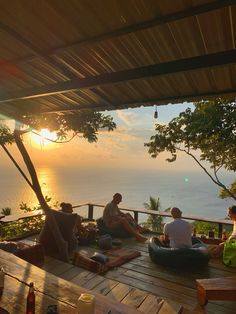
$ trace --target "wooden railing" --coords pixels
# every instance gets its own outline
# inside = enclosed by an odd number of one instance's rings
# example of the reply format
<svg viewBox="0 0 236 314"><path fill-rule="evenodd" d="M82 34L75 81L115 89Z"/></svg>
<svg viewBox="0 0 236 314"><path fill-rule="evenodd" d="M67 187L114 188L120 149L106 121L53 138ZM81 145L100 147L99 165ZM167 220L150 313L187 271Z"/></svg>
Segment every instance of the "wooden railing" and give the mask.
<svg viewBox="0 0 236 314"><path fill-rule="evenodd" d="M218 226L218 237L221 239L224 226L225 225L233 225L233 221L226 219L215 219L202 217L191 215L182 215L182 218L185 219L193 221L199 221L206 222L219 225ZM150 214L159 216L164 217L171 217L170 213L166 212L151 210L144 209L124 208L120 208L120 210L125 211L133 212L134 218L138 224L139 222L139 215L140 213L148 215L150 215ZM92 220L94 217L94 207L104 208L104 205L98 204L93 204L90 203L86 204L73 206L73 208L76 208L87 205L88 207L88 219Z"/></svg>
<svg viewBox="0 0 236 314"><path fill-rule="evenodd" d="M191 215L183 215L182 218L185 219L193 221L199 221L206 222L219 225L218 226L218 237L221 238L222 236L223 229L224 225L233 225L233 221L226 219L215 219L202 217ZM138 224L139 222L139 215L140 213L148 215L150 215L150 214L159 216L164 217L171 217L170 213L166 212L157 211L144 209L126 208L120 208L120 210L124 211L133 212L134 218L137 222ZM0 223L4 223L3 224L12 222L21 219L43 215L42 211L35 211L37 212L32 212L14 215L11 215L0 218ZM78 208L86 206L88 206L88 210L87 217L90 220L94 219L94 209L95 207L104 208L104 205L98 204L88 203L84 203L86 204L81 204L73 206L73 208Z"/></svg>

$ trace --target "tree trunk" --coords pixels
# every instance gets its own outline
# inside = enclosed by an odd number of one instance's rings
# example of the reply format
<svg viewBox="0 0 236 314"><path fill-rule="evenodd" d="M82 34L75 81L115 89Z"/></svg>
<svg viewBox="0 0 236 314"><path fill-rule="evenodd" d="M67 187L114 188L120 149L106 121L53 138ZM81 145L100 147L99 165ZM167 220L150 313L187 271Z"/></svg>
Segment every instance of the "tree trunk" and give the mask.
<svg viewBox="0 0 236 314"><path fill-rule="evenodd" d="M35 168L27 151L22 141L21 136L22 132L18 130L15 130L14 133L15 142L21 154L26 166L31 178L32 182L31 188L32 188L35 193L41 207L44 211L46 211L50 208L45 200L44 195L43 197L42 191L40 186Z"/></svg>

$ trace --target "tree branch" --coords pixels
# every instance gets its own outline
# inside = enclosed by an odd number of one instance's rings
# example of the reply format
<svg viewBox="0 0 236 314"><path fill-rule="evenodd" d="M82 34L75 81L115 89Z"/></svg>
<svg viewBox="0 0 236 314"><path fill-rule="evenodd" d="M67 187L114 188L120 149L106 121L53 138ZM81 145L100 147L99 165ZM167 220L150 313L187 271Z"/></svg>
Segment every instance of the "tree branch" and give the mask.
<svg viewBox="0 0 236 314"><path fill-rule="evenodd" d="M8 150L5 146L6 145L1 144L2 147L6 153L12 161L18 170L22 175L26 181L30 186L33 190L33 186L32 184L29 180L26 175L15 160Z"/></svg>
<svg viewBox="0 0 236 314"><path fill-rule="evenodd" d="M218 177L215 172L216 179L214 179L214 178L208 171L199 161L193 154L188 151L187 151L184 149L183 149L176 147L176 151L177 150L184 152L188 155L192 157L196 162L210 178L215 184L222 188L229 193L229 194L232 198L236 200L236 196L232 193L230 191L224 184L219 181Z"/></svg>

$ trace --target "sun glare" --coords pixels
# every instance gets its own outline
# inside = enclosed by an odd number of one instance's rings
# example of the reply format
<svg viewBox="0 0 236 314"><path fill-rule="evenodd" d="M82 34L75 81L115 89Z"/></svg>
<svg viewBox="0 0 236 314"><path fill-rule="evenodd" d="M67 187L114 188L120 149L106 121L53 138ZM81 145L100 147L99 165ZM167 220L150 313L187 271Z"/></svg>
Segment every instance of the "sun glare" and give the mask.
<svg viewBox="0 0 236 314"><path fill-rule="evenodd" d="M31 133L31 140L32 144L36 147L45 148L43 147L50 148L53 146L53 141L55 141L57 137L55 132L51 132L47 129L42 129L39 132L35 131Z"/></svg>

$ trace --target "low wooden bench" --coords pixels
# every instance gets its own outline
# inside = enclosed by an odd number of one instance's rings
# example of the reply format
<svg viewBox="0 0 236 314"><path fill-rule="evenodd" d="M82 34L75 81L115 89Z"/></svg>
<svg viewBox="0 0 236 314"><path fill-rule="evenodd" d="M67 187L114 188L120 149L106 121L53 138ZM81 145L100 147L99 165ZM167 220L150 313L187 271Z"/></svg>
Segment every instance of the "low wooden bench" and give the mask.
<svg viewBox="0 0 236 314"><path fill-rule="evenodd" d="M202 306L206 305L208 302L208 300L217 300L236 301L236 276L232 276L234 277L217 278L207 279L198 279L196 280L197 286L197 295L199 304Z"/></svg>

